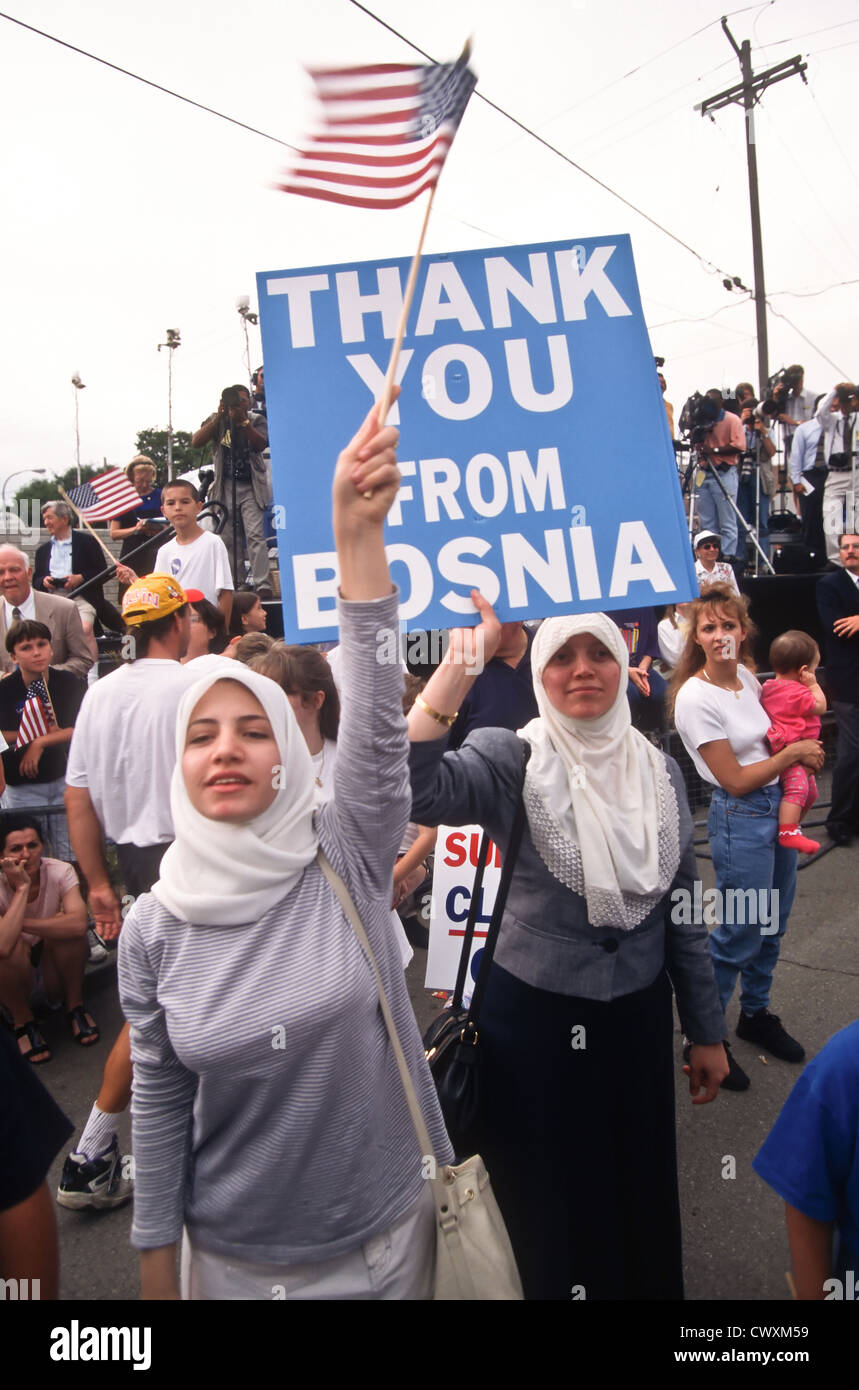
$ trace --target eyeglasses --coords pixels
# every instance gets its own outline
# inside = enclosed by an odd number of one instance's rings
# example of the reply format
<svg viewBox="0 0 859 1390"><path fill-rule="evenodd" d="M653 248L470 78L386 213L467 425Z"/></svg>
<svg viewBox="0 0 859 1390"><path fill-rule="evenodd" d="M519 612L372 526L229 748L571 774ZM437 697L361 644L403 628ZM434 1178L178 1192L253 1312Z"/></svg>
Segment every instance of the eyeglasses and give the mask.
<svg viewBox="0 0 859 1390"><path fill-rule="evenodd" d="M719 550L721 545L717 542L702 542L698 548L701 549L712 549Z"/></svg>

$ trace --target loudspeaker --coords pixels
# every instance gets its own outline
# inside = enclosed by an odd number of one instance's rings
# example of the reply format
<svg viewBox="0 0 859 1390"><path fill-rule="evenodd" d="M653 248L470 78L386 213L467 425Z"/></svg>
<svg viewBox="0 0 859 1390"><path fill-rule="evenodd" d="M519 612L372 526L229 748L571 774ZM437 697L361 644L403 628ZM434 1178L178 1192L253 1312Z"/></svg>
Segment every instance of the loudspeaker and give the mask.
<svg viewBox="0 0 859 1390"><path fill-rule="evenodd" d="M781 575L788 574L796 575L813 573L816 568L816 560L805 543L800 540L783 538L774 544L771 536L771 562L776 573Z"/></svg>

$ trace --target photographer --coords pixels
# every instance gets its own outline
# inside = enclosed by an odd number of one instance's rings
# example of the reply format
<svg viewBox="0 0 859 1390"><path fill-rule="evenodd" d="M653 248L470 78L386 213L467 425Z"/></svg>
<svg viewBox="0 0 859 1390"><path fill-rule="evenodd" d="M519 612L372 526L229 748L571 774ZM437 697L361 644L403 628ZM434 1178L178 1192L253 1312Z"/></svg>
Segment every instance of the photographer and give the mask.
<svg viewBox="0 0 859 1390"><path fill-rule="evenodd" d="M823 522L828 560L841 564L838 536L845 531L853 532L857 524L856 509L854 456L857 398L857 389L854 383L846 381L839 383L821 402L816 417L821 426L821 436L818 446L816 459L817 465L825 463L828 468L823 499Z"/></svg>
<svg viewBox="0 0 859 1390"><path fill-rule="evenodd" d="M196 449L212 442L215 475L207 500L223 503L228 513L227 547L230 552L236 586L241 587L243 575L240 571L240 544L231 540L243 530L251 568L252 586L263 600L274 597L270 586L268 551L263 532L264 511L272 499L270 470L264 455L269 440L266 417L255 409L251 414L251 395L246 387L237 385L223 389L217 412L209 417L192 437L192 446ZM232 505L235 494L235 517Z"/></svg>
<svg viewBox="0 0 859 1390"><path fill-rule="evenodd" d="M778 412L770 409L770 399L764 400L763 409L767 414L775 415L783 428L785 452L785 461L789 460L794 435L797 428L813 417L815 405L815 393L804 388L804 367L799 364L794 364L774 374L767 384L770 397L778 408Z"/></svg>
<svg viewBox="0 0 859 1390"><path fill-rule="evenodd" d="M776 488L771 462L776 450L766 419L762 417L753 387L747 382L740 382L735 390L739 417L745 433L746 448L740 459L737 504L746 523L754 529L763 553L770 557L769 525L770 498L774 495Z"/></svg>
<svg viewBox="0 0 859 1390"><path fill-rule="evenodd" d="M698 514L701 529L714 532L721 536L724 556L729 563L738 556L738 518L731 501L736 501L739 481L738 459L746 451L746 434L738 416L725 410L722 392L715 388L708 391L702 417L710 421L703 430L703 438L696 442L706 470L706 476L698 492ZM714 476L713 469L719 473L719 482Z"/></svg>
<svg viewBox="0 0 859 1390"><path fill-rule="evenodd" d="M821 446L822 430L820 422L813 417L800 425L794 433L789 462L789 475L795 506L802 523L802 540L814 557L818 568L824 565L827 549L823 526L823 499L828 470L824 457L825 445ZM822 397L818 397L815 403L815 411Z"/></svg>

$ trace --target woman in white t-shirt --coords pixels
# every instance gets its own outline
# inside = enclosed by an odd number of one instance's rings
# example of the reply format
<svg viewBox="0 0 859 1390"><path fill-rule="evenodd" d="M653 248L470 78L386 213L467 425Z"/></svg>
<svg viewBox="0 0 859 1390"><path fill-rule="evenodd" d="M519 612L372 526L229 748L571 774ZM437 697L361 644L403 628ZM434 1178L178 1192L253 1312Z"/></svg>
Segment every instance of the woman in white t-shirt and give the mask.
<svg viewBox="0 0 859 1390"><path fill-rule="evenodd" d="M779 775L798 761L817 771L823 763L822 745L814 740L799 740L771 757L766 739L770 721L760 702L760 687L751 670L751 643L755 630L749 618L747 601L724 585L710 585L691 606L689 638L671 683L675 725L700 775L714 787L708 822L708 832L716 876L718 924L708 938L722 1005L725 1009L741 974L740 1016L736 1035L788 1061L801 1062L805 1052L768 1009L773 974L796 889L797 855L778 844ZM728 1089L745 1090L750 1081L729 1053L731 1071L723 1084Z"/></svg>

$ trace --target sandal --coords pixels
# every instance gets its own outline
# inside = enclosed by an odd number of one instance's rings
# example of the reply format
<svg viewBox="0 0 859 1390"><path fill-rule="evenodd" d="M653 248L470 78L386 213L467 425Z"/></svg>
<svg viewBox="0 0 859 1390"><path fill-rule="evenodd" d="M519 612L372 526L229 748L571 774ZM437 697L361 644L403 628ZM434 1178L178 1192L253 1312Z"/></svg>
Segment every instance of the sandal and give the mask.
<svg viewBox="0 0 859 1390"><path fill-rule="evenodd" d="M92 1046L100 1040L100 1032L97 1026L87 1021L87 1015L83 1005L78 1005L67 1013L67 1019L71 1027L73 1039L81 1046L85 1047Z"/></svg>
<svg viewBox="0 0 859 1390"><path fill-rule="evenodd" d="M43 1065L51 1061L52 1055L34 1019L32 1018L20 1027L14 1029L16 1040L26 1036L30 1045L29 1050L20 1054L33 1065Z"/></svg>

